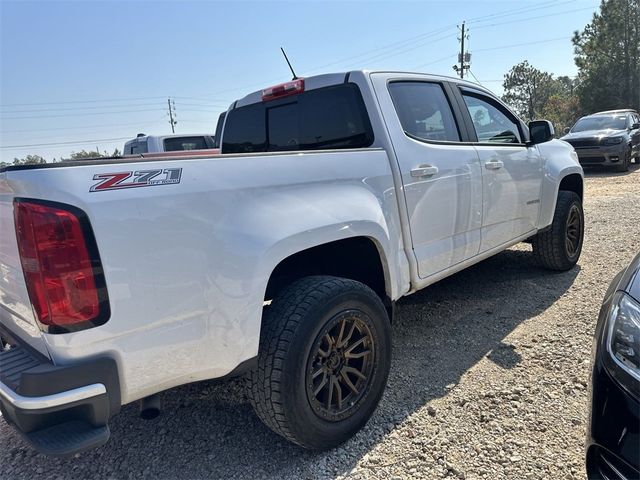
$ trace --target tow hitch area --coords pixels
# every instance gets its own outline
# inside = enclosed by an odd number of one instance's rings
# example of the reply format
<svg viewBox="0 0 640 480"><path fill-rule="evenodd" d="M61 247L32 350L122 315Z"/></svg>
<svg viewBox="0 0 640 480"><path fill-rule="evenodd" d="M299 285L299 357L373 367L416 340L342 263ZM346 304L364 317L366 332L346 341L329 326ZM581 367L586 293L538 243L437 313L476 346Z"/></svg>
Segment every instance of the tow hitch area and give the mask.
<svg viewBox="0 0 640 480"><path fill-rule="evenodd" d="M8 340L8 336L2 336L0 342L0 408L3 418L34 448L45 455L66 456L97 447L107 442L110 435L108 420L120 410L120 395L116 362L111 359L99 359L76 365L58 366L24 346Z"/></svg>

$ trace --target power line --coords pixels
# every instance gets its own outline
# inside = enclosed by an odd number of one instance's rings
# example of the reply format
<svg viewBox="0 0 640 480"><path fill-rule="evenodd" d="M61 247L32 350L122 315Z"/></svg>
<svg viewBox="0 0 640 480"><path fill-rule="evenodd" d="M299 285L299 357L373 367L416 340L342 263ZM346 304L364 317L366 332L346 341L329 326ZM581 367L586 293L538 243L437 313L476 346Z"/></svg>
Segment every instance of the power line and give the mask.
<svg viewBox="0 0 640 480"><path fill-rule="evenodd" d="M155 102L151 103L132 104L122 105L115 105L109 106L105 105L99 106L72 107L36 109L28 110L14 110L3 112L4 113L12 114L17 113L34 113L52 111L67 111L90 110L95 110L115 108L130 107L136 107L155 106L159 105L159 102Z"/></svg>
<svg viewBox="0 0 640 480"><path fill-rule="evenodd" d="M0 128L0 133L4 134L9 133L23 133L42 132L62 130L68 131L72 130L85 129L99 128L100 129L105 128L125 126L135 126L140 125L140 122L134 122L132 123L102 124L98 125L70 126L72 127L59 127L40 129L32 129L10 130L1 130ZM157 123L160 121L164 122L165 120L163 115L160 119L161 120L157 120L153 123Z"/></svg>
<svg viewBox="0 0 640 480"><path fill-rule="evenodd" d="M557 37L557 38L527 42L520 43L516 44L503 45L499 46L475 50L475 52L482 52L498 50L502 49L528 45L544 43L548 43L561 40L567 40L572 37Z"/></svg>
<svg viewBox="0 0 640 480"><path fill-rule="evenodd" d="M132 137L119 137L117 138L101 139L97 139L82 141L61 142L49 143L32 144L18 145L0 146L0 149L11 149L26 148L48 146L73 145L78 145L97 142L105 142L116 141L128 139Z"/></svg>
<svg viewBox="0 0 640 480"><path fill-rule="evenodd" d="M571 38L569 37L559 37L555 38L534 41L530 42L526 42L515 44L505 45L487 48L474 50L474 52L481 52L497 50L519 46L531 45L532 44L547 43L555 41L564 40ZM451 54L428 63L415 66L414 69L418 69L441 62L445 60L453 58L457 55ZM485 80L485 82L489 82L494 80Z"/></svg>
<svg viewBox="0 0 640 480"><path fill-rule="evenodd" d="M498 12L469 20L468 23L472 23L485 22L492 18L502 18L510 16L519 15L524 13L528 13L532 11L551 8L575 2L577 0L568 0L560 2L554 0L533 6L529 6L517 8L509 11L502 12Z"/></svg>
<svg viewBox="0 0 640 480"><path fill-rule="evenodd" d="M331 62L323 65L305 70L311 72L323 69L330 66L344 63L352 59L364 56L370 53L391 48L400 45L407 46L404 44L413 42L426 36L433 36L443 32L452 27L456 26L453 24L434 31L428 32L409 38L395 42L379 48ZM488 21L493 16L497 17L499 16L516 15L524 13L528 10L532 10L542 8L553 8L552 3L559 5L563 5L575 0L570 0L565 2L551 2L540 4L534 7L519 7L514 9L469 19L469 21L477 22ZM239 87L235 87L218 91L214 94L217 94L241 90L249 90L255 87L276 83L281 79L277 79L269 82L267 81ZM583 8L556 13L558 14L571 13L577 11L596 8L597 6ZM483 25L473 28L486 28L512 22L504 22L499 24ZM531 18L532 19L543 18L557 14L550 14L542 16ZM526 21L531 19L518 19L512 21ZM197 98L210 98L209 94ZM425 64L422 67L429 65L438 61ZM456 55L453 55L445 58L450 58ZM379 55L388 55L386 53Z"/></svg>
<svg viewBox="0 0 640 480"><path fill-rule="evenodd" d="M468 70L469 72L476 81L478 84L482 86L482 82L480 82L480 79L479 81L473 72L472 72L470 68Z"/></svg>
<svg viewBox="0 0 640 480"><path fill-rule="evenodd" d="M440 38L432 39L428 39L424 41L419 43L394 52L389 52L382 54L376 55L363 60L357 63L360 65L374 61L378 61L397 56L415 50L424 46L428 44L432 44L455 36L455 34L449 34Z"/></svg>
<svg viewBox="0 0 640 480"><path fill-rule="evenodd" d="M1 107L26 106L49 105L67 104L88 103L124 102L141 100L160 99L165 98L160 96L155 97L147 97L125 98L102 99L100 100L96 99L88 100L59 101L51 102L27 103L0 104Z"/></svg>
<svg viewBox="0 0 640 480"><path fill-rule="evenodd" d="M416 36L389 44L381 47L335 61L310 69L306 71L315 71L323 69L327 67L343 63L361 57L365 57L372 53L377 53L374 57L387 54L390 52L380 53L381 50L393 50L396 48L403 48L416 41L423 40L427 37L435 36L445 32L445 31L451 27L447 26L430 32L426 32ZM362 63L362 61L358 61L358 63Z"/></svg>
<svg viewBox="0 0 640 480"><path fill-rule="evenodd" d="M417 69L422 68L438 63L442 62L445 60L451 59L457 56L455 55L457 54L451 54L446 56L430 62L413 67L411 68L413 69Z"/></svg>
<svg viewBox="0 0 640 480"><path fill-rule="evenodd" d="M160 108L156 108L152 109L130 110L118 111L102 112L80 113L71 114L49 115L26 116L16 117L8 117L0 116L4 120L14 120L29 119L50 118L54 118L76 116L102 115L107 114L117 114L128 113L149 112L154 111L156 112L160 110Z"/></svg>
<svg viewBox="0 0 640 480"><path fill-rule="evenodd" d="M579 11L592 10L598 6L587 7L569 10L533 17L518 19L513 19L508 21L497 23L482 25L473 26L475 30L480 29L503 25L528 21L555 16L571 13L574 13Z"/></svg>

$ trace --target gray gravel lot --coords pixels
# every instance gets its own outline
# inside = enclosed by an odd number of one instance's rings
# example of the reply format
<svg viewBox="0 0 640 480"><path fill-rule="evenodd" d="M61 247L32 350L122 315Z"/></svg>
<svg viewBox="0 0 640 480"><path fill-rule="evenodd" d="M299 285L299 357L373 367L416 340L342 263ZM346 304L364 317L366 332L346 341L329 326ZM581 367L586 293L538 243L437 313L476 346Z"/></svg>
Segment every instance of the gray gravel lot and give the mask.
<svg viewBox="0 0 640 480"><path fill-rule="evenodd" d="M224 383L207 382L178 388L163 394L166 410L160 418L145 422L137 417L137 405L128 405L112 423L111 442L97 450L65 460L47 458L32 452L4 422L0 422L0 476L4 478L250 478L356 478L445 478L584 479L583 455L591 342L600 303L610 279L640 251L640 170L634 165L628 174L587 172L585 210L587 221L584 250L577 269L556 275L533 265L529 246L524 243L401 301L394 327L394 357L389 383L381 405L368 425L343 447L324 453L308 453L283 441L260 423L252 412L238 380Z"/></svg>

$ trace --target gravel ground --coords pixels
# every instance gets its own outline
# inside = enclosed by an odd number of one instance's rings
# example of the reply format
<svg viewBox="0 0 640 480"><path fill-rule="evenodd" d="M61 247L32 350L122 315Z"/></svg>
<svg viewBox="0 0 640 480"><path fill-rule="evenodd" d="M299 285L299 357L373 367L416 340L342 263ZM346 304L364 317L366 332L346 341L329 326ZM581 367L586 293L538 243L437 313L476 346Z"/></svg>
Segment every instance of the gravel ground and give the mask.
<svg viewBox="0 0 640 480"><path fill-rule="evenodd" d="M629 174L587 173L585 210L587 221L584 250L578 267L563 274L548 273L532 264L529 245L519 245L401 301L394 327L394 357L389 383L381 405L368 425L353 439L340 448L320 454L302 451L273 434L255 418L238 381L222 383L208 382L177 388L163 395L167 411L155 421L139 420L136 405L127 406L113 422L111 442L98 450L66 460L52 459L33 453L10 428L0 421L0 475L4 478L243 478L312 479L336 478L373 479L401 478L584 479L583 450L586 424L588 380L592 337L600 302L611 279L640 249L640 170L635 165Z"/></svg>

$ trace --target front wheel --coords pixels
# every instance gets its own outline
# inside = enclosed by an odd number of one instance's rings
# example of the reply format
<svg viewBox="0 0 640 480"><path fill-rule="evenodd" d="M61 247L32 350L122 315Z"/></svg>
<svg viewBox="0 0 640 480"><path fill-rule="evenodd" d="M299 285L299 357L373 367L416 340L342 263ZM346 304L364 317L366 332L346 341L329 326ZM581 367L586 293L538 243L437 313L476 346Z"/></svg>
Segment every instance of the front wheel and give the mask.
<svg viewBox="0 0 640 480"><path fill-rule="evenodd" d="M384 390L389 372L391 356L390 322L380 298L366 285L349 279L325 276L310 276L295 282L276 295L269 307L265 310L261 332L257 368L248 374L248 396L258 416L268 427L288 440L308 449L328 449L343 443L363 427L375 410Z"/></svg>
<svg viewBox="0 0 640 480"><path fill-rule="evenodd" d="M559 191L552 225L545 231L538 233L533 239L532 243L534 256L540 265L550 270L565 271L571 269L577 262L581 254L584 232L584 217L581 199L575 192L567 191Z"/></svg>
<svg viewBox="0 0 640 480"><path fill-rule="evenodd" d="M619 172L626 172L629 170L631 161L631 148L629 148L625 153L624 158L622 159L620 164L616 166L616 171Z"/></svg>

